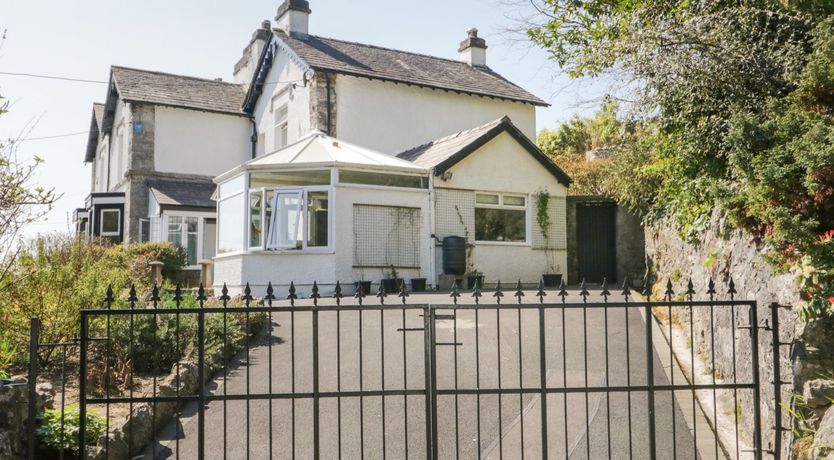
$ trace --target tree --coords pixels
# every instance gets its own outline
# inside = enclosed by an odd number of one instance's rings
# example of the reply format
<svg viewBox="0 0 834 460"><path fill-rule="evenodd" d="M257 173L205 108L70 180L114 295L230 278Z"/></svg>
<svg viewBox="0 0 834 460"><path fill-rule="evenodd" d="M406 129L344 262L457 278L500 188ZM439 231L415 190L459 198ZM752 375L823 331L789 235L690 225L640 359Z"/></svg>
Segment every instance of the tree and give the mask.
<svg viewBox="0 0 834 460"><path fill-rule="evenodd" d="M18 239L20 232L25 226L38 220L51 210L58 197L54 189L47 189L35 184L36 173L43 160L36 156L32 162L23 162L18 158L17 151L21 138L4 142L0 141L0 290L8 282L7 275L18 251ZM7 112L8 102L0 104L0 117ZM0 101L4 100L0 95Z"/></svg>
<svg viewBox="0 0 834 460"><path fill-rule="evenodd" d="M631 142L634 132L633 127L618 118L618 103L607 102L591 117L585 118L576 116L552 130L542 129L537 139L538 146L559 165L574 180L568 192L573 195L609 195L606 182L612 162L611 157L616 156L626 143ZM603 158L590 161L586 160L586 153L597 150L603 153Z"/></svg>
<svg viewBox="0 0 834 460"><path fill-rule="evenodd" d="M768 254L779 268L793 268L811 317L834 313L834 245L831 233L834 223L834 2L810 0L532 0L538 11L526 34L537 45L545 48L562 69L573 77L613 77L621 96L634 102L631 112L645 129L640 139L622 148L606 179L610 193L648 219L672 217L685 238L697 237L709 222L708 217L717 205L727 210L734 224L750 231L769 247Z"/></svg>

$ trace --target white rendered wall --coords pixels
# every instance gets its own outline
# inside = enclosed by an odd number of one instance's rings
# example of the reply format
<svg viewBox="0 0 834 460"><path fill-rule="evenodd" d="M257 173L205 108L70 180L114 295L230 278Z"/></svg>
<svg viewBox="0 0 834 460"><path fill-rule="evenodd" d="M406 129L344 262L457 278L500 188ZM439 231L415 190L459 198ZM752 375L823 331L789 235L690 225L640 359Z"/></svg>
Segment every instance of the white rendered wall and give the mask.
<svg viewBox="0 0 834 460"><path fill-rule="evenodd" d="M544 250L532 248L536 225L535 214L535 194L541 190L547 190L552 197L551 206L565 206L566 187L562 184L508 134L503 133L451 168L452 178L446 182L434 177L437 194L444 193L446 188L459 190L486 191L522 194L527 196L527 219L528 239L526 244L501 243L497 242L477 243L473 251L474 268L485 273L485 282L492 283L500 280L506 283L513 283L519 280L526 283L536 283L551 263L558 266L563 275L567 268L565 245L557 245L549 254L550 264ZM552 239L563 242L566 230L565 213L563 209L552 213ZM437 253L437 266L443 267L439 249ZM464 217L471 213L472 209L463 211ZM469 228L470 235L474 238L474 228ZM444 226L443 222L438 222L437 227ZM444 227L455 228L448 223Z"/></svg>
<svg viewBox="0 0 834 460"><path fill-rule="evenodd" d="M412 269L398 269L399 276L405 279L416 277L430 278L431 250L433 243L430 238L430 220L429 216L430 202L428 189L360 188L342 185L336 187L335 202L336 219L335 223L336 275L339 280L352 282L362 279L376 283L384 277L383 268L361 268L353 266L354 247L353 222L353 204L360 204L419 208L421 216L420 241L420 270Z"/></svg>
<svg viewBox="0 0 834 460"><path fill-rule="evenodd" d="M250 142L251 124L246 117L158 106L155 109L154 157L156 171L165 172L214 176L233 168L251 158L251 146Z"/></svg>
<svg viewBox="0 0 834 460"><path fill-rule="evenodd" d="M132 126L131 128L130 106L119 99L116 104L113 120L113 124L109 136L110 140L108 144L109 153L105 173L107 180L105 185L106 191L113 191L119 189L119 183L124 178L124 174L128 160L126 153L131 140ZM118 134L121 127L122 140L120 144L118 138Z"/></svg>
<svg viewBox="0 0 834 460"><path fill-rule="evenodd" d="M413 147L461 131L471 129L507 115L531 140L536 138L536 115L534 106L527 104L388 82L338 75L336 79L336 136L340 139L387 153L396 154Z"/></svg>
<svg viewBox="0 0 834 460"><path fill-rule="evenodd" d="M276 95L281 95L281 99L288 103L288 143L292 143L309 132L311 128L310 119L310 98L309 81L305 87L302 70L289 60L286 54L279 50L276 54L272 67L267 76L263 94L259 97L254 109L254 114L258 132L264 141L261 151L267 153L274 151L275 140L274 135L273 100Z"/></svg>

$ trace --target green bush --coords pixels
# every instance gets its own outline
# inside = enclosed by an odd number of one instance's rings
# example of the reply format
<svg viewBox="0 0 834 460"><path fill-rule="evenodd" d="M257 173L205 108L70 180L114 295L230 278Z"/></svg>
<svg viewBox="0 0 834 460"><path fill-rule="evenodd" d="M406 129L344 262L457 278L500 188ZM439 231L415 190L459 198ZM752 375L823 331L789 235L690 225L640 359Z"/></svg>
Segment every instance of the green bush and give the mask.
<svg viewBox="0 0 834 460"><path fill-rule="evenodd" d="M127 316L111 320L110 359L130 361L135 374L152 374L167 373L178 360L188 359L196 361L197 333L198 327L197 314L170 315L170 308L161 308L158 315L134 315L132 322ZM220 365L244 346L250 334L246 330L246 322L242 313L231 311L226 315L225 334L223 314L205 314L204 348L207 361L213 366ZM250 333L256 333L263 325L262 315L250 314ZM104 354L106 344L100 343L97 348L99 353Z"/></svg>
<svg viewBox="0 0 834 460"><path fill-rule="evenodd" d="M63 450L75 453L79 453L80 410L78 404L73 404L64 407L64 418L62 427L61 409L46 409L41 416L36 433L42 448L53 451ZM86 415L85 434L87 445L95 445L99 437L104 434L106 423L104 418L93 411L88 410Z"/></svg>
<svg viewBox="0 0 834 460"><path fill-rule="evenodd" d="M94 241L63 235L53 235L36 239L23 244L17 257L7 273L0 281L0 335L13 347L19 350L28 348L30 318L34 316L41 318L41 342L60 342L69 340L79 333L80 309L103 307L108 286L112 286L119 300L113 308L122 307L131 283L135 283L139 292L147 292L150 287L150 262L157 259L165 263L164 271L174 277L184 266L185 258L182 250L167 243L123 244L115 245L102 241ZM39 357L42 364L47 365L54 350L44 349Z"/></svg>
<svg viewBox="0 0 834 460"><path fill-rule="evenodd" d="M8 341L5 340L0 343L0 379L8 379L11 375L11 367L15 360L16 351Z"/></svg>

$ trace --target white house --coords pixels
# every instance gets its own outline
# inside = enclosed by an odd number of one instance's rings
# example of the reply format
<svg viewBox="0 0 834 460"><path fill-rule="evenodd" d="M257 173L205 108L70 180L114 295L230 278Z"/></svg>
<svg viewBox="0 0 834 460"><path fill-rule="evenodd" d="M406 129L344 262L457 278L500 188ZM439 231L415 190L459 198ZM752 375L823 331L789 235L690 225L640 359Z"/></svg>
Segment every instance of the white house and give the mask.
<svg viewBox="0 0 834 460"><path fill-rule="evenodd" d="M565 270L565 189L571 180L535 146L536 108L548 104L487 67L486 43L473 28L458 46L458 59L449 59L322 37L310 33L311 6L305 0L285 0L278 8L275 24L267 20L255 31L234 68L234 83L113 67L106 105L96 108L86 160L94 163L91 198L78 216L90 215L87 231L129 241L171 241L186 248L190 262L215 255L215 288L226 282L234 293L248 281L253 285L318 282L322 285L378 280L393 271L403 278L426 278L430 286L442 282L442 238L457 235L468 239L468 272L482 272L488 283L499 279L535 282L542 273ZM538 193L547 192L551 228L543 233L536 224ZM121 211L105 211L105 205Z"/></svg>
<svg viewBox="0 0 834 460"><path fill-rule="evenodd" d="M315 131L287 147L248 162L217 177L218 189L218 255L215 259L215 289L225 284L236 294L247 282L255 290L266 288L267 283L285 287L292 282L302 289L316 281L321 288L333 288L338 281L347 286L359 281L379 282L393 274L403 279L428 279L429 285L437 285L443 272L438 242L445 236L461 236L473 243L468 254L470 269L482 272L488 284L501 279L534 283L547 271L566 266L565 195L570 179L505 116L493 122L407 150L396 157L351 144ZM548 193L547 211L553 218L543 233L534 216L540 191Z"/></svg>
<svg viewBox="0 0 834 460"><path fill-rule="evenodd" d="M245 85L129 68L112 66L105 104L94 104L85 162L92 163L91 192L84 206L76 211L77 229L88 234L125 242L168 241L184 247L189 268L197 268L197 260L215 256L216 226L213 177L251 158L254 150L250 141L252 129L249 117L241 108L246 92Z"/></svg>

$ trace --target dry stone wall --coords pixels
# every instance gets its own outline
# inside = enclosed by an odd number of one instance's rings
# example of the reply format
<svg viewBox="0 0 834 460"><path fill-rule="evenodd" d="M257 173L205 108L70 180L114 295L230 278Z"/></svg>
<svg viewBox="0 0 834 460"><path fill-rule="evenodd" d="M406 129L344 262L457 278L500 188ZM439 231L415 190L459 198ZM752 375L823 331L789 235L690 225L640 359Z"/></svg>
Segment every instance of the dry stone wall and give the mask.
<svg viewBox="0 0 834 460"><path fill-rule="evenodd" d="M780 308L780 341L789 345L782 346L778 357L783 381L793 382L782 387L782 401L789 401L792 393L803 394L811 384L821 388L820 377L834 371L834 323L824 320L805 325L798 317L799 298L791 274L776 272L761 255L767 250L747 233L731 228L724 212L716 210L713 214L707 230L698 241L684 241L672 225L662 224L646 227L645 231L647 264L657 281L654 287L654 298L662 297L667 279L671 279L678 297L683 295L687 281L691 278L697 292L703 296L710 278L715 281L720 298L726 298L727 285L732 277L739 300L756 300L760 325L770 320L772 302L794 308ZM746 308L736 308L735 313L723 308L716 308L711 318L709 309L694 310L692 323L695 337L688 337L702 360L711 360L711 340L715 339L715 363L705 362L719 376L732 376L735 367L739 381L750 381L752 369L752 361L749 330L738 327L750 325ZM759 367L761 383L763 442L766 450L774 447L774 405L772 335L763 328L759 335ZM738 407L741 430L749 440L753 406L752 395L740 393ZM820 400L815 416L822 421L830 404ZM783 449L780 458L788 458L790 432L784 432ZM677 318L688 335L689 317L687 313ZM787 411L783 411L783 426L790 428L791 420Z"/></svg>

